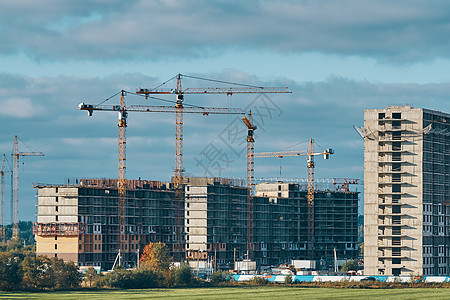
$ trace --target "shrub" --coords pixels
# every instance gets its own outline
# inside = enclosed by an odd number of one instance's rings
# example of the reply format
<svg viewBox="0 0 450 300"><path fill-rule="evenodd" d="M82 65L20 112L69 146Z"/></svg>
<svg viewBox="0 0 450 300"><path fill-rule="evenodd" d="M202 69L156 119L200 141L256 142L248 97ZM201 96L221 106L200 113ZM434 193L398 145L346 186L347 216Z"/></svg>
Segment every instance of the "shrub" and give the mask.
<svg viewBox="0 0 450 300"><path fill-rule="evenodd" d="M211 283L215 284L219 284L225 282L227 282L231 280L231 274L230 274L226 272L218 271L214 273L213 273L211 277Z"/></svg>
<svg viewBox="0 0 450 300"><path fill-rule="evenodd" d="M161 285L162 280L161 276L157 273L149 269L141 268L133 271L122 268L119 268L107 274L98 281L98 286L105 287L120 288L124 289L133 288L150 288L157 287Z"/></svg>
<svg viewBox="0 0 450 300"><path fill-rule="evenodd" d="M22 271L19 260L17 257L10 253L0 253L0 290L14 290L19 289L22 281L23 276Z"/></svg>
<svg viewBox="0 0 450 300"><path fill-rule="evenodd" d="M292 277L291 275L287 275L284 279L284 283L287 284L292 284L293 280L292 281Z"/></svg>
<svg viewBox="0 0 450 300"><path fill-rule="evenodd" d="M193 274L188 264L183 264L179 267L169 270L174 273L175 285L178 286L190 286L194 284L195 283L195 279Z"/></svg>
<svg viewBox="0 0 450 300"><path fill-rule="evenodd" d="M268 282L265 278L258 276L254 276L250 281L249 279L249 284L252 285L264 285L268 283Z"/></svg>

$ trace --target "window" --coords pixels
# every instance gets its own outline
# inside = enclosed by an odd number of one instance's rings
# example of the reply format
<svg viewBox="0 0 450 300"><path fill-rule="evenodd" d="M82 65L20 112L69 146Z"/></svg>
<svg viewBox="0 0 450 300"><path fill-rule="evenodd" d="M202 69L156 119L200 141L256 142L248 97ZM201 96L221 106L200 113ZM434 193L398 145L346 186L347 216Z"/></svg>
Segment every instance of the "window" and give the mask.
<svg viewBox="0 0 450 300"><path fill-rule="evenodd" d="M401 171L401 163L392 163L392 171L397 172Z"/></svg>
<svg viewBox="0 0 450 300"><path fill-rule="evenodd" d="M393 276L399 276L401 273L401 268L393 268L392 271Z"/></svg>
<svg viewBox="0 0 450 300"><path fill-rule="evenodd" d="M55 211L58 212L58 206L55 206Z"/></svg>
<svg viewBox="0 0 450 300"><path fill-rule="evenodd" d="M396 131L392 132L392 139L395 140L401 140L401 131Z"/></svg>
<svg viewBox="0 0 450 300"><path fill-rule="evenodd" d="M401 206L399 205L393 205L392 208L392 213L396 214L400 214L401 212Z"/></svg>
<svg viewBox="0 0 450 300"><path fill-rule="evenodd" d="M392 256L401 256L401 248L400 248L394 247L396 248L392 248Z"/></svg>
<svg viewBox="0 0 450 300"><path fill-rule="evenodd" d="M400 129L401 127L401 121L392 121L392 128L395 129Z"/></svg>
<svg viewBox="0 0 450 300"><path fill-rule="evenodd" d="M393 173L392 176L392 182L401 182L401 174L399 173Z"/></svg>
<svg viewBox="0 0 450 300"><path fill-rule="evenodd" d="M57 240L57 235L55 235L55 240Z"/></svg>
<svg viewBox="0 0 450 300"><path fill-rule="evenodd" d="M392 161L401 161L401 153L399 152L393 152L392 155Z"/></svg>
<svg viewBox="0 0 450 300"><path fill-rule="evenodd" d="M401 237L392 237L392 245L395 246L400 246L401 244Z"/></svg>
<svg viewBox="0 0 450 300"><path fill-rule="evenodd" d="M401 264L401 258L393 258L392 260L392 264Z"/></svg>
<svg viewBox="0 0 450 300"><path fill-rule="evenodd" d="M392 118L395 119L401 119L401 113L392 113Z"/></svg>
<svg viewBox="0 0 450 300"><path fill-rule="evenodd" d="M58 215L55 216L57 222L58 221L59 221Z"/></svg>
<svg viewBox="0 0 450 300"><path fill-rule="evenodd" d="M401 151L401 142L393 142L392 145L392 150L395 151Z"/></svg>
<svg viewBox="0 0 450 300"><path fill-rule="evenodd" d="M384 119L385 117L385 113L379 113L378 115L378 119Z"/></svg>
<svg viewBox="0 0 450 300"><path fill-rule="evenodd" d="M392 224L395 225L400 225L401 223L401 216L392 216Z"/></svg>
<svg viewBox="0 0 450 300"><path fill-rule="evenodd" d="M401 235L401 227L399 226L393 226L392 229L392 235Z"/></svg>
<svg viewBox="0 0 450 300"><path fill-rule="evenodd" d="M57 201L58 203L59 198L57 195L55 198L56 203Z"/></svg>
<svg viewBox="0 0 450 300"><path fill-rule="evenodd" d="M54 248L55 248L56 251L57 249L57 245L56 243Z"/></svg>
<svg viewBox="0 0 450 300"><path fill-rule="evenodd" d="M399 184L393 184L392 187L392 192L395 193L401 193L401 185Z"/></svg>
<svg viewBox="0 0 450 300"><path fill-rule="evenodd" d="M401 195L397 195L399 194L395 195L392 195L392 203L399 203L401 199Z"/></svg>

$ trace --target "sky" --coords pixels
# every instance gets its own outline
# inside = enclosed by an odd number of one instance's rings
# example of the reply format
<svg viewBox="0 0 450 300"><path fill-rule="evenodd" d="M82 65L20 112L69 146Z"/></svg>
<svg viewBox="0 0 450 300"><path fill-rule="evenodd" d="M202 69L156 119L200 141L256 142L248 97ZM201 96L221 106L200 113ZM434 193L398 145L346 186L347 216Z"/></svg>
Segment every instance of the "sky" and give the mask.
<svg viewBox="0 0 450 300"><path fill-rule="evenodd" d="M450 1L408 0L390 1L334 0L302 1L274 0L227 1L143 0L118 1L0 0L0 154L5 153L10 165L14 136L19 135L19 152L41 151L45 157L20 157L19 219L36 221L36 192L33 183L60 184L79 178L117 178L117 115L112 112L94 112L92 117L77 109L78 103L117 105L120 97L110 97L122 90L128 91L125 100L128 105L173 105L174 95L145 99L134 94L138 88L153 88L167 81L163 88L176 88L175 80L166 81L181 73L183 87L224 87L226 82L269 87L289 87L291 94L185 95L185 105L251 109L257 126L255 152L294 150L306 150L310 138L314 139L317 152L331 147L335 152L328 161L316 156L315 178L363 178L363 141L352 125L363 126L363 109L383 108L389 105L409 105L450 112L450 39ZM245 127L236 114L230 116L186 114L184 118L184 166L187 175L246 178ZM170 181L175 163L175 114L129 112L127 132L127 178ZM307 178L306 157L255 159L255 178L282 177ZM10 223L10 177L6 173L6 223ZM352 187L363 192L363 185ZM192 77L215 80L199 80Z"/></svg>

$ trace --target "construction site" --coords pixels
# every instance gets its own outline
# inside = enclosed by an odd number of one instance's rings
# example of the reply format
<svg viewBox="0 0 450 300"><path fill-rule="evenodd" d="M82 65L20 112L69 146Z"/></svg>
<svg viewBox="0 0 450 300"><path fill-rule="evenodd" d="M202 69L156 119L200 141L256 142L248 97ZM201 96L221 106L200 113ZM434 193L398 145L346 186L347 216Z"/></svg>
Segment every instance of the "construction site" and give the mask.
<svg viewBox="0 0 450 300"><path fill-rule="evenodd" d="M275 94L292 93L287 87L260 87L244 85L214 88L181 88L183 75L177 74L175 89L139 89L133 94L146 98L167 95L176 95L175 106L160 106L126 105L125 96L131 92L121 90L119 105L95 105L80 103L78 110L87 111L89 116L102 111L118 113L118 179L94 178L79 178L63 184L34 184L37 191L37 222L33 225L36 239L36 254L57 257L74 262L79 266L94 266L106 271L119 266L132 267L137 266L140 254L145 245L154 242L161 242L167 245L174 260L179 262L188 261L191 265L216 270L238 270L246 272L262 271L265 267L276 266L296 260L310 261L310 269L330 270L337 260L344 261L358 258L358 208L359 192L349 190L350 184L359 184L358 179L332 179L332 186L319 187L314 177L315 157L320 156L327 160L334 152L331 148L316 152L313 139L309 139L308 150L254 153L256 123L252 119L252 112L236 108L185 106L183 101L186 94ZM185 176L183 162L183 117L184 113L240 115L247 134L242 143L246 143L246 166L241 167L247 174L245 179ZM129 112L175 113L175 164L173 178L168 182L148 180L131 180L126 178L126 134L127 120ZM304 184L287 180L262 180L255 182L254 170L255 158L280 158L287 156L302 156L306 158L307 179ZM16 137L14 165L20 156L30 155L41 156L38 152L26 153L18 152ZM15 229L17 222L17 204L15 204L14 219ZM15 193L14 203L18 202L18 184ZM240 262L245 262L247 267L238 267Z"/></svg>
<svg viewBox="0 0 450 300"><path fill-rule="evenodd" d="M142 180L126 180L127 185L125 225L119 235L118 229L117 180L97 179L79 179L78 184L52 185L36 185L38 192L38 219L34 229L36 236L36 254L72 260L80 266L97 266L105 270L111 269L117 257L119 241L121 237L121 264L128 267L136 267L138 254L149 242L163 242L168 246L174 259L209 262L214 269L233 270L235 262L249 259L256 262L256 266L277 266L293 259L323 261L327 266L334 263L334 251L340 259L358 258L357 233L358 193L344 190L315 191L314 229L314 251L308 252L308 214L307 191L300 189L297 183L265 183L256 185L256 192L253 200L253 228L249 227L248 195L246 187L233 180L221 178L186 178L183 225L183 237L177 235L173 184Z"/></svg>

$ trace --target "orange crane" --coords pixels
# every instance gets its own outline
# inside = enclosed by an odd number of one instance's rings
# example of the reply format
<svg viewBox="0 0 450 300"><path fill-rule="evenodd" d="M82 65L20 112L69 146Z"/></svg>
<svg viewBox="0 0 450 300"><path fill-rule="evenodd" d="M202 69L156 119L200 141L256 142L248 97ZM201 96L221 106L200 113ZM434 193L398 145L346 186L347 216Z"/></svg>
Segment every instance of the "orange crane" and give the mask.
<svg viewBox="0 0 450 300"><path fill-rule="evenodd" d="M230 95L240 93L238 94L259 93L292 93L287 87L261 87L245 85L220 81L219 82L238 85L242 87L230 87L208 88L187 88L183 90L181 81L182 77L213 81L218 81L216 80L212 80L196 77L179 74L176 77L176 89L168 90L170 89L139 89L136 94L143 94L147 98L151 95L172 94L176 95L176 159L174 175L174 183L175 189L180 190L183 182L183 113L187 112L183 104L185 94L223 94Z"/></svg>
<svg viewBox="0 0 450 300"><path fill-rule="evenodd" d="M255 153L253 157L258 158L276 157L281 158L287 156L307 156L308 180L307 185L307 189L308 225L308 255L312 260L314 248L314 171L315 165L314 160L314 156L319 155L323 155L325 159L329 159L329 155L334 154L334 150L329 148L321 152L314 152L314 144L313 139L309 139L309 149L306 151L293 151L271 152Z"/></svg>
<svg viewBox="0 0 450 300"><path fill-rule="evenodd" d="M230 96L234 94L246 94L255 93L259 94L272 93L293 93L286 87L260 87L214 80L179 74L176 76L176 89L139 89L136 94L143 94L147 98L152 95L171 94L176 94L176 100L176 159L174 173L174 179L175 195L176 201L183 201L183 167L183 113L187 112L183 104L185 94L225 94ZM182 77L218 82L235 85L239 85L239 87L196 88L187 88L183 90L181 81ZM248 178L247 183L249 188L250 203L254 185L253 180L253 155L249 155L248 151L247 160L247 172ZM251 137L250 142L247 138L247 145L253 149L253 137ZM248 211L252 214L254 209L248 205ZM250 131L253 132L256 127Z"/></svg>
<svg viewBox="0 0 450 300"><path fill-rule="evenodd" d="M255 183L254 185L254 131L258 128L253 122L251 111L250 110L248 119L244 114L242 119L248 129L247 134L247 188L248 192L247 203L247 258L252 260L254 247L253 241L254 223L254 202L253 200Z"/></svg>
<svg viewBox="0 0 450 300"><path fill-rule="evenodd" d="M1 208L0 215L0 227L1 225L0 232L0 239L2 243L5 243L6 241L5 231L4 212L5 200L4 202L5 184L5 160L6 158L4 153L2 159L2 164L0 172L1 179L0 186L1 191L0 192L0 198L1 196L0 203Z"/></svg>
<svg viewBox="0 0 450 300"><path fill-rule="evenodd" d="M79 110L83 110L88 111L88 115L92 117L93 111L117 111L119 115L119 121L118 125L119 131L119 169L118 192L118 217L119 221L118 252L119 265L121 265L121 256L120 254L123 249L123 245L125 230L125 216L126 188L126 134L127 118L128 112L157 112L176 113L178 117L179 107L163 106L152 106L134 105L126 106L124 97L126 92L122 90L121 93L120 104L111 106L101 105L96 106L83 103L78 105ZM183 107L184 113L200 113L204 115L215 114L246 114L241 109L235 108L222 108L200 107ZM176 197L175 212L177 221L182 221L182 197ZM176 224L176 232L179 245L177 251L182 253L183 249L181 245L183 241L182 224ZM174 186L177 184L176 178L174 178ZM181 186L181 181L177 183Z"/></svg>
<svg viewBox="0 0 450 300"><path fill-rule="evenodd" d="M43 152L18 152L18 145L17 136L15 136L13 157L13 226L12 239L15 239L19 238L19 231L18 222L19 224L18 215L19 191L19 156L44 156Z"/></svg>

